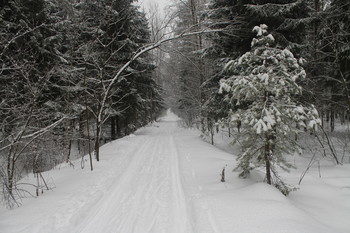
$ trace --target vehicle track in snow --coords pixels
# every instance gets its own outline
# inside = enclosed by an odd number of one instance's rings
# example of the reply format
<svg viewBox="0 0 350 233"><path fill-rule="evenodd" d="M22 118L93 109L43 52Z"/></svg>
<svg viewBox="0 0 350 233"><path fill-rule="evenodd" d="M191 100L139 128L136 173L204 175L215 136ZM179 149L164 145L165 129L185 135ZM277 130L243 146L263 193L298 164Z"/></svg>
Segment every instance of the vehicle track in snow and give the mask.
<svg viewBox="0 0 350 233"><path fill-rule="evenodd" d="M54 180L57 188L40 196L40 198L26 198L23 206L9 211L0 211L0 233L7 233L188 233L269 232L311 233L348 232L345 218L347 209L345 201L331 203L324 208L318 204L330 197L342 199L349 193L343 191L348 168L342 171L334 167L329 167L326 179L314 179L310 174L308 190L287 199L275 189L264 184L240 179L234 174L227 173L230 182L221 183L219 173L223 165L234 162L231 156L202 141L195 130L179 129L174 114L169 113L158 122L139 130L133 135L109 143L101 147L101 161L95 164L93 173L88 169L73 169L70 165L65 164L43 174L46 180ZM326 210L340 217L340 221L333 218L332 226L322 222L331 216L318 215L319 210ZM314 196L314 189L320 191L326 191L322 195ZM72 162L79 168L81 159ZM24 181L36 181L34 177L28 177ZM331 180L332 184L324 186L323 182ZM311 207L305 207L305 203L311 202ZM340 176L345 181L339 181Z"/></svg>
<svg viewBox="0 0 350 233"><path fill-rule="evenodd" d="M172 122L163 122L156 132L151 135L147 135L148 139L143 142L134 153L133 158L128 166L118 179L112 185L111 189L92 207L82 223L78 225L77 232L85 233L90 232L119 233L193 233L188 205L184 191L179 170L179 163L178 152L172 134L172 129L176 123Z"/></svg>

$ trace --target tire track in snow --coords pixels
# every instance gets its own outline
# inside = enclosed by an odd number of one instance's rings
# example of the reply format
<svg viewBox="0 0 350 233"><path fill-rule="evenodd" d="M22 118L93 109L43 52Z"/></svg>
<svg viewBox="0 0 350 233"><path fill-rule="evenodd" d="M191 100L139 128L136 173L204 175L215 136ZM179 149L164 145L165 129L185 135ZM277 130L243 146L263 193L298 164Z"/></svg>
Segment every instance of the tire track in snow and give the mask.
<svg viewBox="0 0 350 233"><path fill-rule="evenodd" d="M132 174L138 169L141 168L141 165L144 158L142 155L146 153L152 146L152 137L143 142L140 146L135 152L131 161L119 179L116 179L116 183L112 184L112 186L109 190L93 208L89 212L87 217L81 225L79 230L77 232L87 233L90 232L117 232L117 227L116 218L127 214L128 208L125 207L131 203L134 198L132 193L128 190L128 186L136 185L133 179L136 175ZM126 233L131 231L125 231Z"/></svg>
<svg viewBox="0 0 350 233"><path fill-rule="evenodd" d="M110 162L115 163L119 171L111 171L107 172L105 178L100 183L88 185L78 191L78 193L73 193L65 199L60 201L61 203L55 213L47 216L47 222L42 225L38 226L37 232L43 233L50 232L64 233L73 232L72 227L80 225L82 221L89 217L89 213L92 210L97 209L101 202L101 199L105 199L105 194L110 192L113 187L110 185L120 180L120 174L130 166L136 158L133 155L144 148L142 147L126 149L126 152L119 155L119 157ZM140 143L143 145L147 145L151 142L143 137L134 142Z"/></svg>
<svg viewBox="0 0 350 233"><path fill-rule="evenodd" d="M173 191L174 199L173 209L178 217L176 220L175 225L178 228L173 232L193 232L191 224L192 222L189 216L188 211L188 207L184 191L180 173L179 168L179 154L173 136L170 136L170 140L169 144L171 149L171 164L172 162L171 170L173 186Z"/></svg>
<svg viewBox="0 0 350 233"><path fill-rule="evenodd" d="M130 164L115 184L89 212L87 216L76 232L87 233L93 232L114 233L192 233L191 222L187 209L187 203L182 185L179 169L177 149L169 127L174 124L164 123L158 134L152 135L142 144L136 152Z"/></svg>
<svg viewBox="0 0 350 233"><path fill-rule="evenodd" d="M159 151L160 145L154 137L152 141L153 142L152 147L142 153L144 154L139 156L144 156L144 160L139 165L140 174L138 175L135 169L129 180L136 186L124 188L134 190L131 195L124 195L124 198L121 203L126 210L124 216L119 216L114 220L117 226L118 232L149 232L155 225L159 226L157 217L160 216L161 201L158 193L162 191L166 185L164 182L160 182L159 178L162 174L157 171L162 165L162 161L159 157Z"/></svg>

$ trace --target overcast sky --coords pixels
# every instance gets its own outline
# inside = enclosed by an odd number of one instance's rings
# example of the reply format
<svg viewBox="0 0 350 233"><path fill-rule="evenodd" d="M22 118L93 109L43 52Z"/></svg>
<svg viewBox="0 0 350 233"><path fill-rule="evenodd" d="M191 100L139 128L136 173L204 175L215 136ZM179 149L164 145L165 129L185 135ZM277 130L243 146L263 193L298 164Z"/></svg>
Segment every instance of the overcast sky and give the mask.
<svg viewBox="0 0 350 233"><path fill-rule="evenodd" d="M155 3L157 3L159 6L160 10L163 10L165 6L170 5L172 2L172 0L139 0L140 5L146 9L146 11L148 11L150 4Z"/></svg>

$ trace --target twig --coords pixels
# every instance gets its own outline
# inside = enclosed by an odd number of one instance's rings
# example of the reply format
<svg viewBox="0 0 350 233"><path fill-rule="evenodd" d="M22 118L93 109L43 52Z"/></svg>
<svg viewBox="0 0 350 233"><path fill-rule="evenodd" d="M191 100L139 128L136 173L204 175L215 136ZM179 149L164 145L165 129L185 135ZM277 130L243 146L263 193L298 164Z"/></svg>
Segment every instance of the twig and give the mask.
<svg viewBox="0 0 350 233"><path fill-rule="evenodd" d="M325 131L323 127L320 124L320 128L321 128L323 132L326 137L329 147L335 160L337 164L341 164L340 163L337 157L336 153L334 149L334 145L333 144L328 136L328 135Z"/></svg>
<svg viewBox="0 0 350 233"><path fill-rule="evenodd" d="M298 183L300 185L303 179L307 172L310 168L315 157L316 153L314 153L306 169L302 174L300 179Z"/></svg>

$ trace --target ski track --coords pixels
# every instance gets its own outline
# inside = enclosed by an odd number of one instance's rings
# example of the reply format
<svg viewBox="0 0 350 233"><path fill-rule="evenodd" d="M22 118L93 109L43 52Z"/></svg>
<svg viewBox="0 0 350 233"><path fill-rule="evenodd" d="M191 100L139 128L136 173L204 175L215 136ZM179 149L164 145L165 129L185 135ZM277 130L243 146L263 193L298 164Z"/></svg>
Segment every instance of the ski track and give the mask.
<svg viewBox="0 0 350 233"><path fill-rule="evenodd" d="M294 233L298 232L311 233L348 232L341 229L348 229L345 217L339 220L334 217L320 214L317 211L322 209L320 204L330 197L340 197L336 188L348 189L339 178L348 179L344 172L337 169L339 175L330 169L329 177L322 180L315 180L310 174L308 179L317 184L324 182L334 185L317 188L317 198L314 202L314 188L310 188L306 192L294 194L296 199L301 197L303 202L298 203L303 206L314 205L313 216L309 216L303 208L298 209L287 199L271 187L241 180L237 178L231 183L220 183L217 171L221 171L222 165L228 163L227 154L223 154L215 148L200 141L197 135L189 130L180 129L175 116L169 114L160 121L139 130L133 135L105 145L101 149L101 162L95 163L96 167L93 173L87 169L79 171L65 168L65 176L57 175L58 188L53 192L43 195L40 199L30 200L21 208L3 212L0 219L0 233L156 233L183 233L282 232ZM349 203L344 201L333 207L325 207L332 213L336 212L335 216L346 216L347 207L342 208ZM342 226L330 228L315 218L320 219L330 219L337 222ZM55 170L51 173L56 174L61 171ZM349 192L341 192L344 197Z"/></svg>
<svg viewBox="0 0 350 233"><path fill-rule="evenodd" d="M79 224L74 232L86 233L91 232L99 232L110 233L114 232L127 233L193 233L191 220L188 208L188 202L184 191L181 177L179 171L179 154L172 134L172 130L177 124L173 122L163 122L157 133L148 136L147 140L138 146L137 150L132 152L133 159L118 179L114 181L112 187L91 209L81 224ZM101 225L101 221L105 223Z"/></svg>
<svg viewBox="0 0 350 233"><path fill-rule="evenodd" d="M62 197L54 204L55 210L48 212L42 222L26 226L17 226L15 231L10 233L30 232L43 233L51 232L60 233L217 233L222 232L211 210L212 203L206 197L200 185L198 185L196 173L187 163L191 162L190 158L181 148L184 141L178 139L177 131L179 130L177 121L170 118L156 123L156 127L149 127L133 138L133 146L123 146L123 140L101 148L101 155L105 156L100 163L107 163L109 168L115 168L106 170L96 170L97 174L86 170L86 184L79 185L75 182L66 190L70 190L68 194L62 193ZM184 179L189 173L192 180ZM96 181L95 174L99 177ZM115 157L113 151L117 152Z"/></svg>

